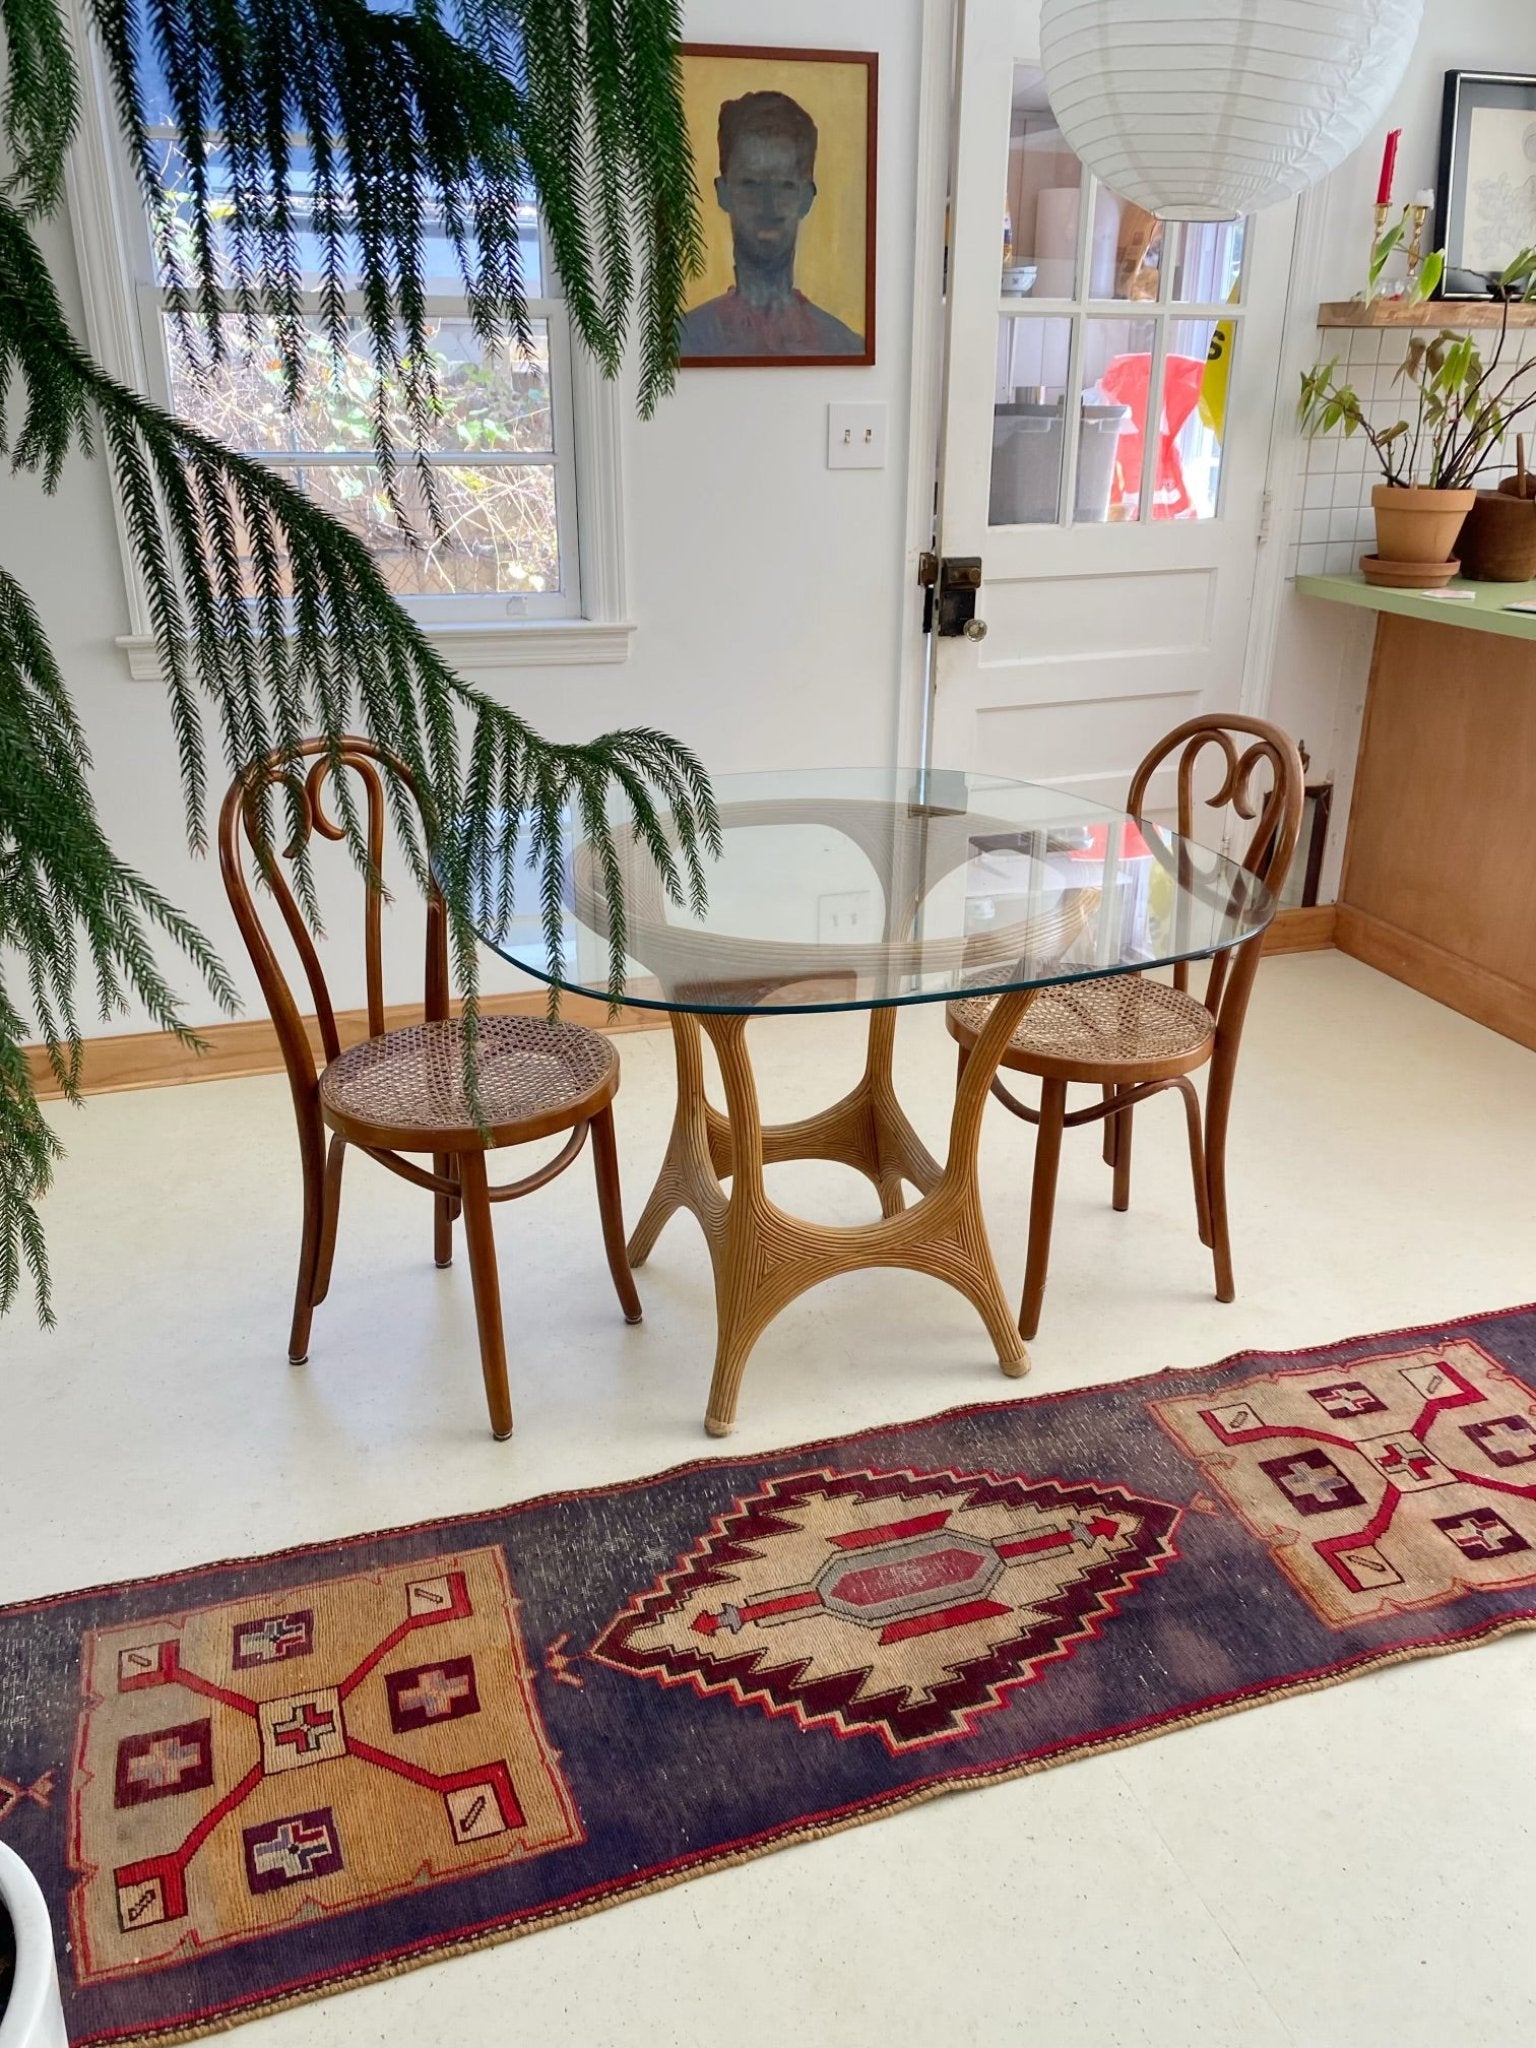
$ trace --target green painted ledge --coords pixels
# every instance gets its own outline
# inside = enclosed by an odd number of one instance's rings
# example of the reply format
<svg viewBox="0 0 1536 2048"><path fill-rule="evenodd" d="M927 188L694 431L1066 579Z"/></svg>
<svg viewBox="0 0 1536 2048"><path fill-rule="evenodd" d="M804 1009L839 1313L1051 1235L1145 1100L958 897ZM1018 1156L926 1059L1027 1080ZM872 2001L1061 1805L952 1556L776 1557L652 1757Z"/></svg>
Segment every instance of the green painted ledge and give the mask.
<svg viewBox="0 0 1536 2048"><path fill-rule="evenodd" d="M1341 575L1306 575L1295 578L1295 590L1303 595L1381 613L1393 613L1429 622L1536 642L1536 613L1511 612L1504 608L1514 601L1536 602L1536 583L1478 583L1455 580L1447 588L1472 592L1474 601L1441 599L1423 593L1380 588L1367 584L1360 574Z"/></svg>

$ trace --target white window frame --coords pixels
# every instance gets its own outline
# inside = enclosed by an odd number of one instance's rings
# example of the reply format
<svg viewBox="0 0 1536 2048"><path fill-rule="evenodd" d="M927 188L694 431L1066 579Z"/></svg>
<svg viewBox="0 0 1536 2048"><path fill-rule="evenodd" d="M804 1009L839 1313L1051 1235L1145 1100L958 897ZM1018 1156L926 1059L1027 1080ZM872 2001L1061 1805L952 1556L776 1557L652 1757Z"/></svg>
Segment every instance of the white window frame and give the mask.
<svg viewBox="0 0 1536 2048"><path fill-rule="evenodd" d="M530 317L548 321L554 401L561 562L572 564L578 616L528 616L538 601L508 597L506 617L455 621L452 597L406 601L434 645L454 666L473 670L623 663L631 653L635 628L629 616L623 507L622 442L624 386L604 376L588 351L570 337L564 303L556 298L529 303ZM75 3L68 10L82 86L81 117L67 168L68 200L84 303L86 339L95 358L115 379L164 403L168 393L168 362L160 333L161 293L144 278L149 226L121 139L102 66ZM147 590L129 542L122 507L113 493L128 601L129 631L117 639L133 681L160 681L162 669L151 625ZM440 297L428 302L433 313L463 314L462 302ZM557 374L562 355L568 374Z"/></svg>

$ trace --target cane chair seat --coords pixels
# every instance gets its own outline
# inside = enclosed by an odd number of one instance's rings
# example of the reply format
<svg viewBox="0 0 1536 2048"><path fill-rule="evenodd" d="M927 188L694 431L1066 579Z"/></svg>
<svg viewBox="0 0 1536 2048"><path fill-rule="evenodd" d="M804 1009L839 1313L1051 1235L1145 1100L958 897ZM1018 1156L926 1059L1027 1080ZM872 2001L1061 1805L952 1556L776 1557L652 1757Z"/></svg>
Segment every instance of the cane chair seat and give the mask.
<svg viewBox="0 0 1536 2048"><path fill-rule="evenodd" d="M482 1142L465 1086L463 1028L458 1020L446 1020L392 1030L347 1049L324 1069L319 1082L322 1113L328 1126L345 1132L388 1132L387 1142L408 1147L410 1134L419 1134L423 1150L448 1151ZM620 1062L610 1041L592 1029L537 1017L484 1015L478 1025L477 1076L483 1114L492 1145L526 1141L583 1121L611 1099L617 1086Z"/></svg>
<svg viewBox="0 0 1536 2048"><path fill-rule="evenodd" d="M1043 990L1024 1015L1001 1061L1015 1071L1103 1083L1115 1081L1127 1067L1135 1067L1141 1080L1189 1072L1209 1059L1217 1025L1211 1012L1191 994L1136 973L1074 983ZM973 996L948 1005L948 1022L952 1034L968 1046L980 1035L996 999Z"/></svg>

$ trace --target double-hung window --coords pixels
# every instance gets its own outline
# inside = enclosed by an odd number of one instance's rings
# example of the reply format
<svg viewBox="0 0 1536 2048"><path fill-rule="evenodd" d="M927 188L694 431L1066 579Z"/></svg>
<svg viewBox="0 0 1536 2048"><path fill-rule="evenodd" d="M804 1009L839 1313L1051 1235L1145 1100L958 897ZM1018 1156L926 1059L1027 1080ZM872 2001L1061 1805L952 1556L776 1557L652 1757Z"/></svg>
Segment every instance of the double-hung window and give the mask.
<svg viewBox="0 0 1536 2048"><path fill-rule="evenodd" d="M192 361L160 273L151 226L119 140L101 79L73 173L71 200L85 283L91 346L117 373L228 446L272 466L364 539L391 589L429 632L471 663L620 660L627 652L617 471L617 411L611 388L573 347L556 275L535 206L521 217L522 268L532 347L483 348L467 315L451 243L439 225L428 234L425 266L429 343L440 404L423 457L431 484L422 476L403 393L386 379L382 390L358 299L348 298L356 317L339 362L321 318L319 269L305 271L308 374L299 407L289 411L272 328L259 322L253 336L231 304L222 362ZM186 162L168 108L150 107L163 190L177 214L188 204ZM154 669L144 596L129 565L131 607L135 614L127 646L135 673ZM290 191L302 230L305 207L314 198L304 137L294 137ZM377 417L382 410L397 454L392 495L374 450Z"/></svg>

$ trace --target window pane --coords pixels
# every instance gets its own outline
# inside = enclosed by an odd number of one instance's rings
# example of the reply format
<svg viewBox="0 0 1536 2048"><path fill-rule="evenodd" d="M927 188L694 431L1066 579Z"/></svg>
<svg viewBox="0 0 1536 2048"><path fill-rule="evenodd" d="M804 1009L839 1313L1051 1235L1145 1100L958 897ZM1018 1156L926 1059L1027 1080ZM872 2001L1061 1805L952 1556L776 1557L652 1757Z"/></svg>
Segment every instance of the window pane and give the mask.
<svg viewBox="0 0 1536 2048"><path fill-rule="evenodd" d="M1002 228L1002 291L1005 296L1071 298L1074 293L1082 169L1050 113L1039 66L1015 66L1007 177Z"/></svg>
<svg viewBox="0 0 1536 2048"><path fill-rule="evenodd" d="M1069 373L1072 321L1066 317L1010 316L1000 319L995 396L989 515L990 525L1049 524L1059 520L1064 447L1063 408Z"/></svg>
<svg viewBox="0 0 1536 2048"><path fill-rule="evenodd" d="M1166 245L1164 224L1140 206L1122 199L1103 185L1096 185L1089 259L1088 298L1155 302L1159 295L1163 252Z"/></svg>
<svg viewBox="0 0 1536 2048"><path fill-rule="evenodd" d="M1175 301L1213 305L1227 302L1233 296L1241 278L1246 224L1245 220L1217 223L1186 223L1177 231L1173 261L1173 297Z"/></svg>
<svg viewBox="0 0 1536 2048"><path fill-rule="evenodd" d="M1228 388L1235 348L1235 322L1170 321L1162 424L1163 442L1153 513L1155 519L1208 519L1217 516Z"/></svg>
<svg viewBox="0 0 1536 2048"><path fill-rule="evenodd" d="M1078 517L1133 522L1139 514L1148 393L1154 349L1154 321L1143 318L1095 318L1084 321L1083 402L1084 406ZM1094 509L1105 491L1102 512Z"/></svg>
<svg viewBox="0 0 1536 2048"><path fill-rule="evenodd" d="M311 151L302 145L294 147L289 178L304 289L318 289L322 283L321 242L312 225L315 196ZM423 242L423 279L427 293L462 294L463 281L455 249L443 225L439 208L426 206L427 230ZM186 274L191 277L189 224L193 208L186 158L173 131L160 136L162 186L173 204ZM519 209L518 236L520 274L527 296L538 298L544 291L536 206L531 200ZM209 198L214 209L228 201L229 185L222 152L214 152L211 159ZM342 282L347 289L358 284L355 246L349 254ZM215 250L222 263L227 262L228 239L220 235Z"/></svg>
<svg viewBox="0 0 1536 2048"><path fill-rule="evenodd" d="M347 464L297 470L293 477L309 496L364 539L389 587L399 596L422 596L553 593L561 589L553 467L533 464L484 468L434 464L444 539L434 539L418 475L406 466L398 474L403 508L420 541L414 549L400 529L374 466Z"/></svg>
<svg viewBox="0 0 1536 2048"><path fill-rule="evenodd" d="M242 323L232 316L226 324L228 356L201 376L189 364L178 324L168 315L164 320L173 410L232 447L253 452L366 452L374 447L374 412L378 380L363 322L352 323L353 346L338 367L318 322L309 324L309 379L298 411L290 416L284 409L285 389L270 324L258 329L257 347L247 349ZM444 319L431 323L432 350L442 408L430 446L442 454L547 453L553 448L547 322L533 322L533 355L498 350L487 360L468 320ZM402 446L414 445L399 389L390 392L395 441Z"/></svg>

